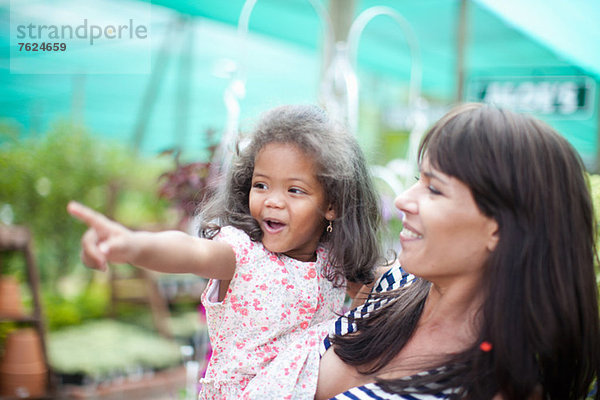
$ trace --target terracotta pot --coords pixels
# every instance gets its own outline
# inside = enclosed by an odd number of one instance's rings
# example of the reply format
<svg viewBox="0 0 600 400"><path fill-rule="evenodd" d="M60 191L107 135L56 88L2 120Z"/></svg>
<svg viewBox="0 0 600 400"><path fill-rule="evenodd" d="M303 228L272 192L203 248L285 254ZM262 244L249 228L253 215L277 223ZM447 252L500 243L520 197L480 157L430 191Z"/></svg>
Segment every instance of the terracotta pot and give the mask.
<svg viewBox="0 0 600 400"><path fill-rule="evenodd" d="M0 365L0 396L17 397L39 397L45 394L47 382L47 370L45 362L45 357L43 352L40 338L37 332L31 328L17 330L11 333L6 339L4 356Z"/></svg>
<svg viewBox="0 0 600 400"><path fill-rule="evenodd" d="M5 276L0 278L0 316L7 317L20 317L24 315L24 313L21 298L19 283L13 276Z"/></svg>

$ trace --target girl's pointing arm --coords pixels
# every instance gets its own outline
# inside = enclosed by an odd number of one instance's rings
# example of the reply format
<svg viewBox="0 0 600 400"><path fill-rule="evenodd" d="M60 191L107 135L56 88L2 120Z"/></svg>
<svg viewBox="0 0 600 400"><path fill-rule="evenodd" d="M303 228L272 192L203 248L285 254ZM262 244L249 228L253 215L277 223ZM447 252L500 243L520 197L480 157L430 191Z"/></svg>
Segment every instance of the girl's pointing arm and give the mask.
<svg viewBox="0 0 600 400"><path fill-rule="evenodd" d="M89 208L75 202L70 202L67 208L70 214L88 225L89 229L82 237L82 260L88 267L102 270L106 269L107 262L126 263L160 272L171 273L192 273L209 278L226 279L231 279L235 270L235 255L233 250L228 244L206 239L196 238L179 231L151 232L142 232L132 231Z"/></svg>

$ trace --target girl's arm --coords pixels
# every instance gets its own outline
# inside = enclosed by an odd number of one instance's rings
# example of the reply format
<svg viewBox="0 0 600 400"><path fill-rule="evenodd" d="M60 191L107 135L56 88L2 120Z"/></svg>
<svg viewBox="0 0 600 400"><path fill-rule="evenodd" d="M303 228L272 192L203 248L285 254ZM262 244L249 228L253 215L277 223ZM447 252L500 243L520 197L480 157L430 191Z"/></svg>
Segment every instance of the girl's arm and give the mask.
<svg viewBox="0 0 600 400"><path fill-rule="evenodd" d="M377 267L375 274L376 277L372 283L363 285L359 283L355 283L349 282L347 286L347 294L352 298L352 302L350 308L352 309L361 305L365 302L372 290L374 286L384 273L388 271L392 267L389 265L385 266Z"/></svg>
<svg viewBox="0 0 600 400"><path fill-rule="evenodd" d="M235 255L231 246L225 243L194 237L179 231L152 232L132 231L97 212L76 202L70 202L66 209L71 215L87 224L89 228L82 238L82 252L81 257L85 265L91 268L102 270L106 270L108 262L126 263L156 271L168 273L193 273L204 277L224 280L231 279L235 271Z"/></svg>
<svg viewBox="0 0 600 400"><path fill-rule="evenodd" d="M358 283L353 283L349 282L347 286L347 294L352 300L350 307L351 310L363 304L366 300L371 291L373 284L365 285Z"/></svg>

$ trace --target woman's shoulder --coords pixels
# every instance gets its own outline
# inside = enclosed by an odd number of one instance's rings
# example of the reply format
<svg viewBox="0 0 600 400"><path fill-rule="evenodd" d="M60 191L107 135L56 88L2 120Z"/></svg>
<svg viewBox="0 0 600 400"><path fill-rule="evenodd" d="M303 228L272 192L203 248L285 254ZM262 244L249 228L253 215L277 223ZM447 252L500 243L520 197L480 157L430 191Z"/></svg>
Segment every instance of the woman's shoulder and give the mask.
<svg viewBox="0 0 600 400"><path fill-rule="evenodd" d="M416 278L415 276L407 272L402 268L400 264L395 263L385 272L384 272L375 283L372 290L372 293L380 293L393 290L398 289L409 284L413 282ZM369 296L370 299L372 296Z"/></svg>
<svg viewBox="0 0 600 400"><path fill-rule="evenodd" d="M349 311L345 314L337 319L331 327L329 334L321 343L320 352L322 356L331 345L330 338L336 335L343 335L357 331L356 320L367 316L374 310L384 305L395 297L389 296L378 296L374 295L399 289L411 284L417 278L413 275L408 273L402 269L400 265L395 264L380 276L380 277L375 283L371 292L363 304Z"/></svg>
<svg viewBox="0 0 600 400"><path fill-rule="evenodd" d="M389 400L420 400L449 399L457 391L451 388L439 389L439 385L435 383L424 384L420 379L428 375L439 375L446 367L440 367L427 371L423 371L410 376L403 377L402 380L410 385L404 388L404 394L393 393L385 390L377 382L355 387L350 389L343 393L337 395L332 399L341 400L353 399L360 400L374 399ZM416 378L418 381L411 385Z"/></svg>
<svg viewBox="0 0 600 400"><path fill-rule="evenodd" d="M449 395L445 393L427 394L412 393L407 395L396 394L387 392L380 387L377 383L372 383L361 386L352 388L343 393L341 393L332 398L336 400L369 400L373 399L388 400L433 400L448 399Z"/></svg>

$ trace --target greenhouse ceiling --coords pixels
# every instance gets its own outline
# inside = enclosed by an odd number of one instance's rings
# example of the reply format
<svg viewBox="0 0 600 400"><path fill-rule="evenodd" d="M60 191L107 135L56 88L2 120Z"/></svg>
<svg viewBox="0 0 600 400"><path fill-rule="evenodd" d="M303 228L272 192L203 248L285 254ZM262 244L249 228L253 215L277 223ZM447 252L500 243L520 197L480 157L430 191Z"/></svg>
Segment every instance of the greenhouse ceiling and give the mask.
<svg viewBox="0 0 600 400"><path fill-rule="evenodd" d="M236 30L245 1L155 0L151 2L131 0L54 0L0 1L2 59L0 66L0 116L18 123L26 134L43 132L58 119L72 119L89 127L94 133L138 145L149 154L171 147L182 147L194 158L206 147L207 130L223 131L232 117L223 97L238 71L244 71L245 91L239 102L239 123L242 129L261 111L280 103L321 101L321 79L324 74L324 27L312 3L332 12L334 23L348 24L374 5L388 7L404 18L418 47L420 69L419 92L433 107L445 107L459 100L480 100L484 93L499 102L515 98L515 87L531 97L531 110L554 126L576 146L590 167L596 163L598 129L598 82L600 78L600 52L595 48L600 41L600 3L587 1L445 0L358 0L354 1L258 0L249 18L247 39L242 40ZM393 19L381 15L368 23L358 41L356 68L360 82L361 119L369 109L400 109L408 107L406 91L414 81L415 54L405 30ZM46 59L38 54L18 52L17 21L50 25L58 22L76 27L84 20L101 25L115 17L148 26L149 41L116 45L107 40L61 58ZM537 93L542 89L556 97L562 88L577 95L572 106L536 109ZM465 29L462 51L458 28L463 20ZM340 3L352 8L343 9L346 20L339 16ZM461 15L461 5L466 5L466 12ZM539 90L530 94L526 88Z"/></svg>

